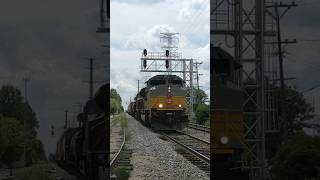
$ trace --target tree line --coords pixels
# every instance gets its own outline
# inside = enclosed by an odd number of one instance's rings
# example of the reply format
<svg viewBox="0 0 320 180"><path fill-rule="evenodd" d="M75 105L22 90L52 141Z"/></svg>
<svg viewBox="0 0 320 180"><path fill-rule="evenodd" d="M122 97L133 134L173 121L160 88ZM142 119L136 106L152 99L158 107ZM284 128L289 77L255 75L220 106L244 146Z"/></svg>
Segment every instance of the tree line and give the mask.
<svg viewBox="0 0 320 180"><path fill-rule="evenodd" d="M24 151L25 153L25 161L26 165L30 165L38 161L46 159L43 145L41 141L37 137L37 130L39 127L39 122L36 117L36 113L32 109L28 102L23 101L23 97L22 97L21 92L17 87L10 85L5 85L0 88L0 162L4 163L10 168L12 167L12 163L18 161L22 160L24 157Z"/></svg>
<svg viewBox="0 0 320 180"><path fill-rule="evenodd" d="M114 115L114 114L118 114L119 113L124 112L124 109L122 105L122 100L120 96L116 90L112 88L110 90L110 113Z"/></svg>

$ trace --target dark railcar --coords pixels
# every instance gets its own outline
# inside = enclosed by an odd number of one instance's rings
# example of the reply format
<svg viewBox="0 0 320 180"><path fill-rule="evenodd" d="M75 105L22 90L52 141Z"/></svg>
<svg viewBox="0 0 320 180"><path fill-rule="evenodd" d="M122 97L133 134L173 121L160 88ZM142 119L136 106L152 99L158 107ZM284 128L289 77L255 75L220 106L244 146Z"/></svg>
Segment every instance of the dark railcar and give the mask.
<svg viewBox="0 0 320 180"><path fill-rule="evenodd" d="M108 168L109 160L109 142L108 144L109 125L107 113L108 101L109 84L106 84L99 89L92 100L88 101L85 106L83 112L78 115L79 127L77 128L67 128L64 133L57 143L56 160L61 167L78 176L81 174L83 176L93 180L107 179L109 172Z"/></svg>

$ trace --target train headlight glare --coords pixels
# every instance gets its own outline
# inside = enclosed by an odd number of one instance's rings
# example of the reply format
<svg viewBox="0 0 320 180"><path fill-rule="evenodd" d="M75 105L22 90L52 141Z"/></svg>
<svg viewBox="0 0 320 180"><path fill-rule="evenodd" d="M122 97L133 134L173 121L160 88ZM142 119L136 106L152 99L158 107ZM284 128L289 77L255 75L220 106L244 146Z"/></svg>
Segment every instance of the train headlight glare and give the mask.
<svg viewBox="0 0 320 180"><path fill-rule="evenodd" d="M181 104L178 105L180 109L182 106Z"/></svg>
<svg viewBox="0 0 320 180"><path fill-rule="evenodd" d="M159 104L159 108L162 108L163 106L163 104Z"/></svg>
<svg viewBox="0 0 320 180"><path fill-rule="evenodd" d="M220 139L220 142L223 144L227 144L229 141L228 137L224 136L223 135Z"/></svg>

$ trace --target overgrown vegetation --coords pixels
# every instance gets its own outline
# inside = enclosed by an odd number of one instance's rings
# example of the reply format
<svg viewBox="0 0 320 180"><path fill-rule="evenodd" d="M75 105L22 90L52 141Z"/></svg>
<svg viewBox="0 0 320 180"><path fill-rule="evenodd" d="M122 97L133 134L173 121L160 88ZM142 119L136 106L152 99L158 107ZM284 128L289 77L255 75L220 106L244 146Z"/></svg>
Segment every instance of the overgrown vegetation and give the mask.
<svg viewBox="0 0 320 180"><path fill-rule="evenodd" d="M1 86L0 93L0 161L6 163L10 167L12 163L16 161L21 160L23 152L24 146L26 150L26 163L31 164L36 162L40 160L46 160L43 145L40 140L37 139L37 130L39 127L39 123L34 112L31 107L28 103L23 101L23 98L19 89L13 86L9 85Z"/></svg>
<svg viewBox="0 0 320 180"><path fill-rule="evenodd" d="M121 129L120 133L122 134L124 131L125 130L126 130L128 125L127 122L127 118L125 113L122 113L114 117L114 121L113 119L112 124L113 126L119 124Z"/></svg>
<svg viewBox="0 0 320 180"><path fill-rule="evenodd" d="M45 163L42 163L34 165L24 173L23 178L25 180L50 180L50 179L46 171L48 168L47 164Z"/></svg>
<svg viewBox="0 0 320 180"><path fill-rule="evenodd" d="M121 167L119 167L115 169L115 173L118 179L121 180L128 180L128 179L130 175L129 171L125 168Z"/></svg>
<svg viewBox="0 0 320 180"><path fill-rule="evenodd" d="M209 121L209 106L205 104L199 104L196 110L195 114L196 122L199 124L205 125L204 124Z"/></svg>
<svg viewBox="0 0 320 180"><path fill-rule="evenodd" d="M273 174L277 180L297 180L312 179L310 178L316 179L320 179L320 137L314 137L306 135L302 130L294 134L296 135L291 136L288 142L282 145L276 155L271 162L272 167L271 170Z"/></svg>
<svg viewBox="0 0 320 180"><path fill-rule="evenodd" d="M319 124L314 124L309 122L314 116L314 110L311 104L307 102L302 93L298 92L296 89L289 87L285 87L284 91L281 92L279 88L275 88L281 97L283 108L278 114L284 119L280 122L287 122L286 126L282 123L280 125L280 135L272 137L267 136L267 150L266 152L270 160L270 165L272 174L276 180L292 180L320 179L320 137L318 136L314 137L307 135L303 132L303 128L312 128L319 131ZM286 136L282 133L286 131L289 133Z"/></svg>
<svg viewBox="0 0 320 180"><path fill-rule="evenodd" d="M115 89L110 89L110 113L114 115L115 114L117 114L123 112L124 110L123 106L121 105L122 101L121 97L120 96Z"/></svg>
<svg viewBox="0 0 320 180"><path fill-rule="evenodd" d="M195 103L193 107L195 112L195 119L196 123L204 125L204 124L208 124L209 120L209 114L210 112L209 105L206 104L206 102L208 99L208 97L206 93L201 89L194 89L194 93Z"/></svg>

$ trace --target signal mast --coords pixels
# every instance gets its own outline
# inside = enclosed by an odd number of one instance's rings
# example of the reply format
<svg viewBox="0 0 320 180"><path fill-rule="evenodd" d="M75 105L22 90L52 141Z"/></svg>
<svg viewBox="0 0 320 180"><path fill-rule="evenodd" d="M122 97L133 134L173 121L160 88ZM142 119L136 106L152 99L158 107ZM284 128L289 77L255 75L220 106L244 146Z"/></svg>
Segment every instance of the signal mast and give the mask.
<svg viewBox="0 0 320 180"><path fill-rule="evenodd" d="M146 48L143 51L140 59L141 61L140 72L149 72L166 73L170 75L173 73L182 76L186 84L187 93L186 94L187 105L187 109L189 120L193 117L193 74L198 72L194 71L193 64L194 59L190 59L182 58L182 53L178 51L179 36L178 38L179 33L160 33L160 42L166 44L161 47L163 51L157 52L148 52Z"/></svg>

